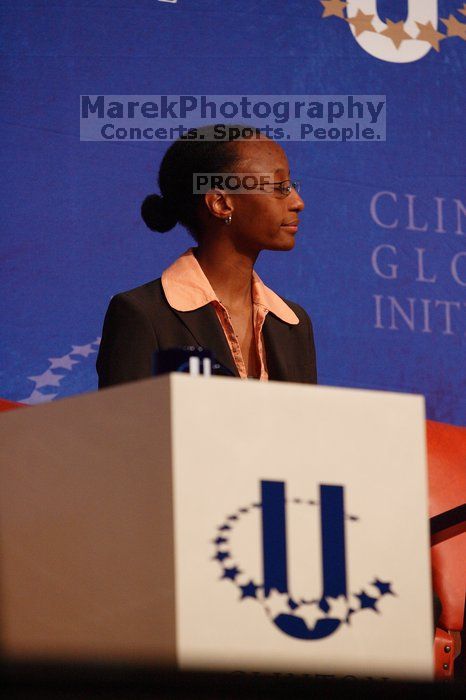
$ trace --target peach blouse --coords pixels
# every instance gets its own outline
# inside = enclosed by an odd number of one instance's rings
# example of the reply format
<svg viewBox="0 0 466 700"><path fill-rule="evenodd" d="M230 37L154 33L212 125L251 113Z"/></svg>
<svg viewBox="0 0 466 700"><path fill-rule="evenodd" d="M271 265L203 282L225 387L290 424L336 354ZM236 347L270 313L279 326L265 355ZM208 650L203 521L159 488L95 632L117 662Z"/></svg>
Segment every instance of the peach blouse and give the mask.
<svg viewBox="0 0 466 700"><path fill-rule="evenodd" d="M238 338L235 332L229 312L216 295L194 254L194 248L190 247L162 273L161 280L163 289L168 302L172 308L178 311L191 311L210 303L214 306L217 315L224 332L240 377L244 379L248 378L244 360ZM263 381L268 379L266 356L262 334L262 329L267 313L270 311L282 320L289 324L298 324L299 320L296 314L278 295L265 285L253 269L252 278L252 290L254 337L256 352L260 362L260 375L259 379Z"/></svg>

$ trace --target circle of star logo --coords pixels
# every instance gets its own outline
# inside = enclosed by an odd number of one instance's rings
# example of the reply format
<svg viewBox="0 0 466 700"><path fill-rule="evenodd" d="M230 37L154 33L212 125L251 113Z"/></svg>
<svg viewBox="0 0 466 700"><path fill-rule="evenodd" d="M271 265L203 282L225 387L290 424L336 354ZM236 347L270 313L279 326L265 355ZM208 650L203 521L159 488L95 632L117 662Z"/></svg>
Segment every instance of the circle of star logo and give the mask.
<svg viewBox="0 0 466 700"><path fill-rule="evenodd" d="M239 522L262 508L262 503L252 502L227 515L224 521L217 528L216 535L210 542L215 546L212 560L220 566L220 582L227 581L236 588L238 595L237 600L241 603L247 600L259 603L270 621L278 625L276 621L284 617L297 619L308 630L312 632L323 622L333 621L336 629L342 624L351 625L353 616L365 610L380 614L379 604L386 595L396 596L391 582L382 580L376 577L362 589L347 596L312 598L306 598L295 596L272 589L266 597L264 590L264 584L247 573L233 551L232 536L234 529ZM316 500L299 498L287 499L290 506L313 507L320 505ZM347 514L346 519L351 522L358 522L358 516Z"/></svg>
<svg viewBox="0 0 466 700"><path fill-rule="evenodd" d="M466 41L466 23L452 13L447 17L440 18L440 22L446 27L446 34L433 26L432 22L422 23L416 21L417 33L413 35L407 32L405 21L394 22L387 17L384 29L377 31L372 24L376 14L364 13L359 7L355 16L349 17L347 13L348 3L342 0L318 0L323 9L321 15L323 19L336 18L344 21L351 26L356 37L366 32L370 32L382 35L391 41L398 50L404 42L413 40L427 42L436 52L440 52L440 43L446 39L457 38ZM455 11L466 18L466 2Z"/></svg>
<svg viewBox="0 0 466 700"><path fill-rule="evenodd" d="M102 338L98 337L93 341L84 345L72 345L70 352L62 356L48 358L49 366L42 374L27 376L28 380L34 383L34 388L29 395L18 400L20 404L35 405L52 401L59 395L59 391L61 387L61 383L73 369L74 365L77 365L85 359L97 352L101 339ZM58 391L50 392L49 387L58 387ZM40 390L45 388L45 392ZM53 370L58 370L58 373Z"/></svg>

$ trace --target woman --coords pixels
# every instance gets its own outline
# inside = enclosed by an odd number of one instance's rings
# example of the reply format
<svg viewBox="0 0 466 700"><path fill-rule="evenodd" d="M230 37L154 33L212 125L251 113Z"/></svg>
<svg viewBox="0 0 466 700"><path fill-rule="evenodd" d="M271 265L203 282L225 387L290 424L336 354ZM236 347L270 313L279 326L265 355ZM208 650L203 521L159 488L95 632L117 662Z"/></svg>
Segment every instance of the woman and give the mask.
<svg viewBox="0 0 466 700"><path fill-rule="evenodd" d="M179 222L191 233L198 246L190 248L165 270L160 278L112 298L105 318L97 364L100 388L151 376L154 351L189 345L199 345L211 351L217 360L239 377L313 383L317 380L313 332L309 317L302 307L277 295L263 283L253 268L261 250L290 250L294 247L299 215L305 206L290 178L288 161L281 147L254 129L253 137L218 141L179 139L170 146L161 163L158 180L161 196L153 193L144 200L141 211L145 223L152 231L167 232ZM193 194L193 173L274 173L273 182L246 194L217 188L204 194ZM205 127L205 135L212 134L212 127Z"/></svg>

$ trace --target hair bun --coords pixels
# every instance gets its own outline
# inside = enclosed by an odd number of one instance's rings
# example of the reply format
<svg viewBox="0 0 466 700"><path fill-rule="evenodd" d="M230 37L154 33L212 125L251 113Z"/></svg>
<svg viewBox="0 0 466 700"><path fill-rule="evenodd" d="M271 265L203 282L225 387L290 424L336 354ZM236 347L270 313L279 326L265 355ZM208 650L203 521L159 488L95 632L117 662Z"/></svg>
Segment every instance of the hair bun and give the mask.
<svg viewBox="0 0 466 700"><path fill-rule="evenodd" d="M166 199L157 194L151 194L145 198L141 206L141 215L147 227L153 231L164 233L168 231L174 227L178 220L177 216L172 207L168 204Z"/></svg>

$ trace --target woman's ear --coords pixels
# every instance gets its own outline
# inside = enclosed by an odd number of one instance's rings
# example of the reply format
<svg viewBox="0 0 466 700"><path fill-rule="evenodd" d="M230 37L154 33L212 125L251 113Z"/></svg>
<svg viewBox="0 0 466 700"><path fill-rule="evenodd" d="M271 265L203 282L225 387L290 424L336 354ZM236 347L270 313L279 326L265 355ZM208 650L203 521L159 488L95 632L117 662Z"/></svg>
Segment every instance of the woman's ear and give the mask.
<svg viewBox="0 0 466 700"><path fill-rule="evenodd" d="M214 189L204 195L206 206L210 213L217 218L224 220L233 213L233 208L231 205L231 198L221 190Z"/></svg>

